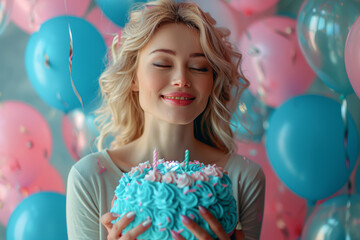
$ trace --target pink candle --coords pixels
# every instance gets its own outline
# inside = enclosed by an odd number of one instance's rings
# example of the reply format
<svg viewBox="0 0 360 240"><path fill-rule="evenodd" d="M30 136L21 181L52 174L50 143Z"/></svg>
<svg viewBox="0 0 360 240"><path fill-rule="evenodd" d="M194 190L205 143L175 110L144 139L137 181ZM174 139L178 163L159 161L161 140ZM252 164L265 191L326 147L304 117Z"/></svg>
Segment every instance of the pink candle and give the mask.
<svg viewBox="0 0 360 240"><path fill-rule="evenodd" d="M158 153L156 149L156 147L153 152L153 168L155 171L158 163Z"/></svg>

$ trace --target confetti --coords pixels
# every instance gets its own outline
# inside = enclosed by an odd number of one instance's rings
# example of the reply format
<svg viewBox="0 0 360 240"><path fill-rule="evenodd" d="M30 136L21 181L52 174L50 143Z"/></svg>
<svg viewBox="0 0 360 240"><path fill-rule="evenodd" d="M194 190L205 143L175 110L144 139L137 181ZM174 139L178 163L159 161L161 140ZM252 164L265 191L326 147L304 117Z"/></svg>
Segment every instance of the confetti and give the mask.
<svg viewBox="0 0 360 240"><path fill-rule="evenodd" d="M97 163L100 169L99 172L99 174L101 174L107 169L101 164L99 159L97 159Z"/></svg>
<svg viewBox="0 0 360 240"><path fill-rule="evenodd" d="M28 146L26 147L30 149L33 148L33 144L34 145L32 141L29 141L25 144Z"/></svg>
<svg viewBox="0 0 360 240"><path fill-rule="evenodd" d="M25 126L21 125L20 128L20 132L24 134L25 133L28 131L26 130Z"/></svg>

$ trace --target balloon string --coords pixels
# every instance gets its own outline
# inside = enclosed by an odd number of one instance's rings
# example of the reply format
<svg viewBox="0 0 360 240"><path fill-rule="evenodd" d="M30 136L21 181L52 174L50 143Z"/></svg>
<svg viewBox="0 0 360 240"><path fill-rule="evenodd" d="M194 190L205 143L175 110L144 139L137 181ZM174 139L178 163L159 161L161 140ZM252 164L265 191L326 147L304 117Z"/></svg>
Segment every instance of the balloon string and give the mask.
<svg viewBox="0 0 360 240"><path fill-rule="evenodd" d="M349 157L347 145L348 145L348 129L347 110L347 102L346 97L345 95L341 95L342 104L341 105L341 113L342 119L344 123L344 148L345 152L346 164L347 169L349 169L350 166ZM349 179L347 185L347 194L350 196L352 190L352 186L350 178Z"/></svg>
<svg viewBox="0 0 360 240"><path fill-rule="evenodd" d="M35 8L37 4L38 0L30 0L30 10L29 19L30 17L29 26L30 28L34 28L35 22L35 16L34 18L35 13L34 15Z"/></svg>
<svg viewBox="0 0 360 240"><path fill-rule="evenodd" d="M73 81L72 74L72 66L73 48L73 41L71 28L69 23L68 22L68 27L70 40L70 44L69 61L69 65L70 77L72 88L75 94L79 100L81 104L82 109L84 109L83 102L81 97L77 90ZM69 11L68 10L67 2L68 1L64 0L64 5L66 13L68 14Z"/></svg>
<svg viewBox="0 0 360 240"><path fill-rule="evenodd" d="M72 66L73 48L73 42L72 33L70 25L68 25L70 41L70 45L69 62L69 67L71 83L73 90L80 102L82 107L84 110L83 103L82 99L75 86L73 81L72 74Z"/></svg>
<svg viewBox="0 0 360 240"><path fill-rule="evenodd" d="M264 83L266 74L265 69L260 58L261 50L253 44L251 36L249 32L245 30L245 34L247 38L250 43L250 47L248 51L248 54L253 58L251 59L255 59L254 66L256 72L257 72L256 76L256 80L258 85L257 92L259 97L262 102L265 102L265 87Z"/></svg>

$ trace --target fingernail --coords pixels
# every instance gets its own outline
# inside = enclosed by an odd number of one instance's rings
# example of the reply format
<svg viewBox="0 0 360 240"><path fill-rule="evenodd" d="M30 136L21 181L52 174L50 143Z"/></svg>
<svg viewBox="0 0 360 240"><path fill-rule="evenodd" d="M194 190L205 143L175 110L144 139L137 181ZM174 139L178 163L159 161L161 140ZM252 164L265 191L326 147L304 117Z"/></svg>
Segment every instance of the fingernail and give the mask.
<svg viewBox="0 0 360 240"><path fill-rule="evenodd" d="M120 214L114 213L113 211L112 216L117 218L120 217Z"/></svg>
<svg viewBox="0 0 360 240"><path fill-rule="evenodd" d="M174 240L175 238L175 240L178 239L179 239L179 234L173 230L171 230L171 234Z"/></svg>
<svg viewBox="0 0 360 240"><path fill-rule="evenodd" d="M129 212L126 214L127 219L128 218L132 218L135 214L135 212L133 211Z"/></svg>
<svg viewBox="0 0 360 240"><path fill-rule="evenodd" d="M190 223L190 219L186 216L185 215L181 215L182 222L186 224L189 224Z"/></svg>
<svg viewBox="0 0 360 240"><path fill-rule="evenodd" d="M206 214L207 212L207 211L204 207L200 206L199 205L199 210L202 214Z"/></svg>
<svg viewBox="0 0 360 240"><path fill-rule="evenodd" d="M242 226L240 222L238 222L236 226L236 230L242 230Z"/></svg>
<svg viewBox="0 0 360 240"><path fill-rule="evenodd" d="M146 220L141 224L144 226L145 227L151 224L152 222L152 221L148 219Z"/></svg>

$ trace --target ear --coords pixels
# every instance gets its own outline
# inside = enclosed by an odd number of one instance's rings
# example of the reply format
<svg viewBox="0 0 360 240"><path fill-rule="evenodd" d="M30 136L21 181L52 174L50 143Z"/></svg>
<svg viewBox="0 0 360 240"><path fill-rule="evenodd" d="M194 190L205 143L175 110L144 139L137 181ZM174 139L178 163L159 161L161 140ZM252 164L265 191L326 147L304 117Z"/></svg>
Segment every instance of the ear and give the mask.
<svg viewBox="0 0 360 240"><path fill-rule="evenodd" d="M136 77L132 80L131 90L135 92L138 92L139 90L138 81Z"/></svg>

